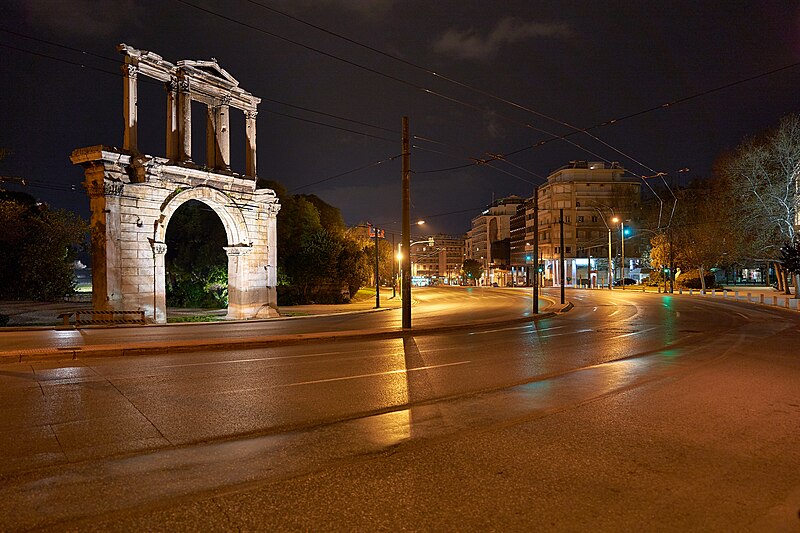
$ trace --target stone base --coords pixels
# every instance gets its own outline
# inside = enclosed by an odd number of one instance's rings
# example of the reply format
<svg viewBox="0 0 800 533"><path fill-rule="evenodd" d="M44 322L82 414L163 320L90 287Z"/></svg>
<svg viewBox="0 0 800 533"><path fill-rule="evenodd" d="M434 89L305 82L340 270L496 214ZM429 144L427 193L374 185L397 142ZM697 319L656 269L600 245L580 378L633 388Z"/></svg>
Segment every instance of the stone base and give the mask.
<svg viewBox="0 0 800 533"><path fill-rule="evenodd" d="M277 318L281 316L277 309L269 306L265 305L259 309L254 318L260 319L271 318Z"/></svg>

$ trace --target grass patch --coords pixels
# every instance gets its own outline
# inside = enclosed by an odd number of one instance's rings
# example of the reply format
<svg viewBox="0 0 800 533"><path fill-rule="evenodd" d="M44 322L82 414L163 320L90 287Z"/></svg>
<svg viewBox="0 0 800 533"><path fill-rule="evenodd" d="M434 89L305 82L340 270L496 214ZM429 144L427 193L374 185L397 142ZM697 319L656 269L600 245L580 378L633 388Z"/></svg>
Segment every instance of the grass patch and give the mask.
<svg viewBox="0 0 800 533"><path fill-rule="evenodd" d="M358 302L367 300L371 299L374 300L376 292L374 287L367 288L362 288L352 297L351 302Z"/></svg>
<svg viewBox="0 0 800 533"><path fill-rule="evenodd" d="M201 322L211 322L223 320L225 318L218 315L193 315L191 316L169 317L168 316L167 323L178 323Z"/></svg>

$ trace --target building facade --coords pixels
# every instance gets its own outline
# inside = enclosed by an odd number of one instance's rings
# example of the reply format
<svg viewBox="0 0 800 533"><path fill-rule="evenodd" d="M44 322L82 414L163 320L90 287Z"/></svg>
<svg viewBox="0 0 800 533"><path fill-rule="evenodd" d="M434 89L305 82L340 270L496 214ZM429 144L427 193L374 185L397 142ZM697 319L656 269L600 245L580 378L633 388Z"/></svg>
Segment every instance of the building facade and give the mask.
<svg viewBox="0 0 800 533"><path fill-rule="evenodd" d="M478 284L489 285L496 283L501 286L511 284L511 278L510 274L511 262L510 252L511 246L511 218L517 214L517 207L524 204L525 200L517 195L493 201L481 214L473 218L471 228L467 236L466 258L473 259L481 263L484 273Z"/></svg>
<svg viewBox="0 0 800 533"><path fill-rule="evenodd" d="M538 265L543 266L542 285L595 286L607 285L610 278L617 279L622 277L623 227L637 226L641 208L641 184L639 178L625 175L627 171L616 163L572 161L548 175L547 183L539 187L537 210L532 198L525 201L524 234L519 228L522 223L521 213L515 214L512 244L512 266L516 283L529 282ZM629 276L639 259L638 235L624 237L625 257L625 277ZM539 245L537 259L533 248L534 217L538 218ZM565 268L561 273L561 221L563 215L563 249Z"/></svg>
<svg viewBox="0 0 800 533"><path fill-rule="evenodd" d="M411 255L412 277L419 283L457 285L461 283L461 271L465 255L465 237L440 234L429 236L428 242L411 245Z"/></svg>

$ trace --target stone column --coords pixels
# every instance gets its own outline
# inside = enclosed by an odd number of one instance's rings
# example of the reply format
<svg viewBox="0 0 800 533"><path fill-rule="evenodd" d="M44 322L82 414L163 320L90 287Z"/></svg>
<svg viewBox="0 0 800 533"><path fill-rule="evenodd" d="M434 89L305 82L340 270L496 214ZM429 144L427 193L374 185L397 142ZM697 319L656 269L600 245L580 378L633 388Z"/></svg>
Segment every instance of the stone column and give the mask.
<svg viewBox="0 0 800 533"><path fill-rule="evenodd" d="M153 312L151 318L156 323L167 323L166 308L165 257L167 249L167 244L160 242L151 241L154 265L153 270Z"/></svg>
<svg viewBox="0 0 800 533"><path fill-rule="evenodd" d="M191 145L192 141L191 130L191 101L189 79L178 79L178 103L177 107L178 121L177 127L178 133L178 143L179 155L178 160L186 162L191 162Z"/></svg>
<svg viewBox="0 0 800 533"><path fill-rule="evenodd" d="M178 113L178 81L174 78L165 84L167 95L166 118L167 116L166 129L166 157L172 161L179 160L180 156L179 151L179 139L178 130L179 126Z"/></svg>
<svg viewBox="0 0 800 533"><path fill-rule="evenodd" d="M245 174L252 177L256 177L256 117L258 113L255 109L251 111L245 111L246 127L246 167Z"/></svg>
<svg viewBox="0 0 800 533"><path fill-rule="evenodd" d="M218 153L216 129L216 115L215 108L209 105L207 106L206 135L206 165L211 169L217 169L217 153Z"/></svg>
<svg viewBox="0 0 800 533"><path fill-rule="evenodd" d="M127 63L122 66L122 70L124 79L124 132L123 149L133 152L138 152L137 120L138 88L137 84L138 74L138 66L131 63ZM126 61L131 59L126 57Z"/></svg>
<svg viewBox="0 0 800 533"><path fill-rule="evenodd" d="M229 119L231 96L226 96L221 99L221 103L214 108L215 114L214 120L215 124L216 146L217 150L215 156L215 168L222 170L230 170L230 132Z"/></svg>
<svg viewBox="0 0 800 533"><path fill-rule="evenodd" d="M251 318L250 312L253 306L249 300L253 297L248 291L251 280L248 279L248 260L247 256L251 253L253 247L247 246L228 246L224 248L228 256L228 311L226 319L240 319Z"/></svg>

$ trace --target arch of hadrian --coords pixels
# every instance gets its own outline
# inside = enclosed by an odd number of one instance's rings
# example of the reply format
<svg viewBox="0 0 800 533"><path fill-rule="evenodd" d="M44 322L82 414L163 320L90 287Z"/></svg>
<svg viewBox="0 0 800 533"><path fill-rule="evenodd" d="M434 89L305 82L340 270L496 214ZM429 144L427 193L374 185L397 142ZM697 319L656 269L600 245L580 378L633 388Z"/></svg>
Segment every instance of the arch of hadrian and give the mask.
<svg viewBox="0 0 800 533"><path fill-rule="evenodd" d="M143 310L148 318L157 323L166 323L165 269L166 229L175 210L188 200L199 200L212 209L220 218L227 234L229 301L227 318L234 319L276 316L276 216L280 206L273 190L256 188L256 121L258 98L238 87L238 82L213 60L209 61L185 60L172 64L156 54L121 44L117 48L124 56L124 142L122 150L102 145L74 150L71 160L85 169L85 187L90 198L93 280L93 309L98 310ZM166 88L166 158L140 154L137 145L137 86L139 75L163 82ZM246 175L230 172L229 112L231 107L244 111L246 127ZM208 105L207 115L199 118L206 123L206 161L204 165L193 161L191 148L192 100Z"/></svg>

